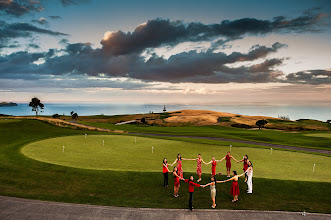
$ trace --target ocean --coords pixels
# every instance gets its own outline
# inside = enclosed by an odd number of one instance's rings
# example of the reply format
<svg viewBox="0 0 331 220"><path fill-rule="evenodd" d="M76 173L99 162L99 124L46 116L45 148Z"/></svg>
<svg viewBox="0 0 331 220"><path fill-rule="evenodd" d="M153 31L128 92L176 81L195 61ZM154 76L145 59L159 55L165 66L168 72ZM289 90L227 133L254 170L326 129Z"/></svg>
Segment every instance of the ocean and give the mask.
<svg viewBox="0 0 331 220"><path fill-rule="evenodd" d="M258 104L249 104L237 105L233 104L215 105L195 105L173 104L166 105L166 111L174 111L186 109L205 110L209 110L253 116L257 115L274 117L283 116L288 116L291 120L304 119L315 119L323 121L330 120L331 118L331 102L330 104L320 105L286 105ZM135 114L154 112L155 113L162 112L164 105L129 103L44 103L45 106L44 111L41 115L52 115L56 113L60 115L70 115L71 111L77 112L79 116L88 115L112 115ZM17 103L19 106L7 107L0 107L0 114L5 114L9 115L22 116L35 115L35 114L28 105L28 103Z"/></svg>

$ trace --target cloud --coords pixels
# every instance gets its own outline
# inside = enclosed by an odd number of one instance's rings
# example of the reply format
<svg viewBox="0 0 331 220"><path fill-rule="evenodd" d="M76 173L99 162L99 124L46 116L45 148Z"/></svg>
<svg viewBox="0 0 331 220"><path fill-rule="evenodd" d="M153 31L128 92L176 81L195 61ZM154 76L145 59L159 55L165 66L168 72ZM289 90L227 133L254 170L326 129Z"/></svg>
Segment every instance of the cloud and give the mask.
<svg viewBox="0 0 331 220"><path fill-rule="evenodd" d="M222 37L226 39L218 42L220 43L244 37L246 35L262 35L270 33L295 32L309 32L319 30L319 26L321 21L327 14L311 12L305 12L303 15L293 19L288 19L285 17L276 17L272 20L263 20L252 18L244 18L232 21L224 20L217 24L204 24L197 22L185 23L181 21L173 21L162 19L149 20L148 22L138 25L133 32L129 32L125 33L119 30L114 32L110 31L106 32L104 37L101 41L104 51L109 54L118 55L122 55L132 53L139 53L148 48L154 48L159 47L165 44L172 45L189 41L204 41L221 38Z"/></svg>
<svg viewBox="0 0 331 220"><path fill-rule="evenodd" d="M68 36L68 34L63 33L49 30L41 28L39 28L33 25L26 23L12 23L10 24L0 20L0 48L3 48L8 46L13 39L20 38L26 38L30 37L34 34L43 34L53 36Z"/></svg>
<svg viewBox="0 0 331 220"><path fill-rule="evenodd" d="M63 6L78 5L76 4L86 3L90 2L90 0L59 0Z"/></svg>
<svg viewBox="0 0 331 220"><path fill-rule="evenodd" d="M65 55L59 56L56 55L54 50L47 53L36 53L32 54L25 52L14 53L0 60L0 70L4 73L2 77L10 78L15 77L29 77L29 74L54 75L65 75L65 74L98 76L101 72L108 77L127 77L142 80L148 82L152 81L178 83L183 82L204 83L253 82L255 83L276 81L280 74L271 69L275 66L281 64L281 60L277 59L271 59L249 67L230 68L225 65L242 61L251 61L266 57L268 55L276 52L286 46L277 42L270 47L256 45L247 53L243 53L235 52L228 55L222 52L216 53L210 50L204 53L199 53L195 51L185 52L174 55L167 59L154 55L145 62L144 58L138 54L134 54L115 56L109 56L103 53L103 49L93 49L89 43L77 43L75 44L67 44L66 48L60 52ZM40 64L35 63L40 59L45 60Z"/></svg>
<svg viewBox="0 0 331 220"><path fill-rule="evenodd" d="M49 23L45 18L42 17L37 20L31 20L31 22L37 23L41 25L45 25Z"/></svg>
<svg viewBox="0 0 331 220"><path fill-rule="evenodd" d="M301 71L294 73L288 74L286 77L286 81L290 83L309 84L331 84L331 70L329 69L323 70L319 69L321 70L311 70Z"/></svg>
<svg viewBox="0 0 331 220"><path fill-rule="evenodd" d="M35 79L47 79L51 77L65 77L70 76L74 78L82 76L91 77L99 77L110 78L119 77L128 78L145 82L192 83L264 83L277 82L292 83L325 84L330 83L329 76L316 70L294 73L287 75L275 68L283 63L284 58L271 58L271 56L288 45L277 42L271 46L255 45L246 53L234 51L228 55L221 50L216 50L217 46L235 39L242 38L246 35L257 35L278 32L289 32L315 31L321 18L318 14L310 12L292 20L277 16L273 21L245 18L232 21L223 21L219 24L185 23L181 21L172 21L161 19L154 19L140 25L132 32L125 33L121 31L113 32L107 32L101 42L102 47L94 49L90 43L78 43L70 44L67 39L63 39L59 42L65 47L61 49L38 53L18 52L0 57L0 78L7 79L20 79L24 80ZM20 37L31 37L31 33L45 34L53 36L66 36L66 34L36 27L26 23L17 23L9 24L0 20L1 25L0 32L0 42ZM216 42L211 44L210 48L205 50L194 50L175 54L167 58L152 53L148 59L140 54L150 48L157 48L161 46L172 46L188 41L199 42L203 41ZM239 65L245 61L254 61L252 65ZM103 80L102 85L108 81Z"/></svg>
<svg viewBox="0 0 331 220"><path fill-rule="evenodd" d="M18 17L22 16L22 15L34 12L39 12L44 10L45 9L42 4L38 1L24 0L19 1L7 0L0 0L0 13L2 12L3 14Z"/></svg>
<svg viewBox="0 0 331 220"><path fill-rule="evenodd" d="M63 18L60 16L47 16L50 18L54 20L58 20Z"/></svg>
<svg viewBox="0 0 331 220"><path fill-rule="evenodd" d="M29 44L28 45L29 48L38 49L40 48L40 46L36 44L31 43Z"/></svg>

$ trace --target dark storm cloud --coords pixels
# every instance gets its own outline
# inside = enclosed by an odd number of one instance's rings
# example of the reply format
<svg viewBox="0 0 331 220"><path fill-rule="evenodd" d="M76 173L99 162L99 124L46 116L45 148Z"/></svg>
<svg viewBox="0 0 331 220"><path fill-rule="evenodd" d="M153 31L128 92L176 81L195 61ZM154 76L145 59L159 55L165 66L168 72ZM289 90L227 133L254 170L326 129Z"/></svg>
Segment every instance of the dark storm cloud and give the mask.
<svg viewBox="0 0 331 220"><path fill-rule="evenodd" d="M272 47L259 46L257 45L252 48L247 54L236 52L227 55L221 52L215 53L210 50L205 53L199 53L195 51L186 52L177 54L165 59L161 57L153 56L145 63L142 63L127 75L130 77L150 81L159 81L176 83L183 82L192 82L196 83L200 82L207 83L245 82L266 82L267 80L274 81L276 80L276 75L269 69L272 67L281 63L281 60L274 59L266 61L261 64L250 67L231 68L226 65L243 61L252 61L261 58L263 58L272 53L285 46L279 43L275 43Z"/></svg>
<svg viewBox="0 0 331 220"><path fill-rule="evenodd" d="M31 22L37 23L41 25L45 25L49 23L45 18L41 18L37 20L31 20Z"/></svg>
<svg viewBox="0 0 331 220"><path fill-rule="evenodd" d="M40 46L36 44L31 43L29 44L28 45L29 48L38 49L40 48Z"/></svg>
<svg viewBox="0 0 331 220"><path fill-rule="evenodd" d="M89 0L59 0L63 6L75 5L83 3L87 3L91 1Z"/></svg>
<svg viewBox="0 0 331 220"><path fill-rule="evenodd" d="M276 75L271 71L272 67L281 63L281 61L276 59L268 60L258 65L254 65L250 67L230 68L225 65L242 61L251 61L265 57L270 54L274 53L286 45L276 43L270 47L256 45L247 53L241 53L237 52L227 55L221 52L217 53L209 50L205 53L199 53L193 51L176 54L167 59L154 55L147 62L138 54L134 54L114 56L109 57L100 49L93 49L90 44L75 43L77 44L69 44L62 52L67 54L60 56L55 56L54 50L47 53L40 53L30 54L26 52L14 53L0 60L0 71L7 74L0 77L13 78L20 74L29 78L29 73L38 73L44 75L86 74L93 76L98 76L100 72L110 77L128 77L145 81L180 82L201 82L210 83L233 82L256 82L275 81ZM45 62L38 65L35 62L42 58Z"/></svg>
<svg viewBox="0 0 331 220"><path fill-rule="evenodd" d="M0 0L0 14L12 16L16 17L20 17L23 15L42 11L45 9L44 4L45 1L43 0L38 1L34 0ZM90 2L90 0L59 0L62 6L76 5ZM58 19L61 17L57 16L48 16L54 19Z"/></svg>
<svg viewBox="0 0 331 220"><path fill-rule="evenodd" d="M165 44L170 45L177 44L181 42L194 41L202 41L209 40L221 37L225 37L226 41L241 38L245 35L258 35L276 32L293 32L314 31L318 30L320 21L326 15L322 13L305 12L302 16L292 19L288 19L284 17L277 17L272 20L261 20L253 18L245 18L231 21L227 20L224 20L218 24L208 24L208 25L196 22L189 23L185 23L181 21L174 21L159 19L149 20L147 23L137 26L134 31L125 33L119 30L111 33L101 41L104 51L110 54L117 55L121 55L131 53L137 53L141 52L147 48L153 48L161 46Z"/></svg>
<svg viewBox="0 0 331 220"><path fill-rule="evenodd" d="M295 73L288 74L286 77L286 81L290 83L312 84L331 84L331 70L309 70L305 71L302 71Z"/></svg>
<svg viewBox="0 0 331 220"><path fill-rule="evenodd" d="M63 33L49 30L41 28L39 28L33 25L26 23L13 23L11 24L5 24L1 29L1 31L5 31L9 33L8 35L12 34L13 36L22 35L23 37L29 35L30 33L31 32L41 34L43 34L55 36L68 36L68 34Z"/></svg>
<svg viewBox="0 0 331 220"><path fill-rule="evenodd" d="M25 38L30 37L34 34L42 34L54 36L68 36L68 34L53 31L41 28L36 27L36 26L26 23L12 23L10 24L0 20L0 48L2 48L6 47L10 44L11 40L18 38Z"/></svg>
<svg viewBox="0 0 331 220"><path fill-rule="evenodd" d="M47 16L50 18L54 20L58 20L63 18L60 16Z"/></svg>
<svg viewBox="0 0 331 220"><path fill-rule="evenodd" d="M322 84L331 82L322 73L314 71L291 74L287 76L280 71L274 70L277 66L282 65L283 59L272 59L267 57L287 46L277 42L271 46L255 45L247 53L235 52L228 54L221 52L215 52L218 47L233 40L242 38L246 35L257 35L278 32L291 32L316 31L319 23L323 16L312 12L306 12L301 16L291 20L283 17L278 17L271 21L249 18L245 18L232 21L223 21L219 24L185 23L181 21L172 21L161 19L150 20L145 24L140 25L132 32L125 33L120 31L110 33L101 41L102 47L95 49L88 43L78 43L70 44L66 38L59 41L65 48L41 53L18 52L0 56L0 78L4 79L41 80L50 80L56 77L61 78L98 77L122 77L141 80L147 82L163 82L180 83L184 82L199 83L253 83L286 82L314 84ZM31 33L59 36L65 36L66 34L36 27L30 24L22 23L9 24L0 20L0 42L8 43L10 39L21 37L31 37ZM173 46L179 43L190 41L198 42L216 40L208 50L201 52L194 50L173 55L167 59L153 54L147 59L140 54L147 49L163 46ZM242 61L254 61L254 65L237 66ZM103 86L107 84L107 80L93 81ZM71 4L77 1L69 1L64 4Z"/></svg>
<svg viewBox="0 0 331 220"><path fill-rule="evenodd" d="M39 12L45 9L42 4L38 1L24 0L19 1L7 0L0 0L0 13L17 17L23 16L22 15L34 12Z"/></svg>

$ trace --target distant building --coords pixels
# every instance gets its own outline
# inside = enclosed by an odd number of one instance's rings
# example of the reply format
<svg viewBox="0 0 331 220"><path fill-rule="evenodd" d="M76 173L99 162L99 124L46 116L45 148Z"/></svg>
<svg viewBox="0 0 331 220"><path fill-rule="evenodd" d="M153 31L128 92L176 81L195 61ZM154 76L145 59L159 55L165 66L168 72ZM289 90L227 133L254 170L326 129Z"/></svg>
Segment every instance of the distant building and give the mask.
<svg viewBox="0 0 331 220"><path fill-rule="evenodd" d="M166 112L166 108L164 104L163 112Z"/></svg>

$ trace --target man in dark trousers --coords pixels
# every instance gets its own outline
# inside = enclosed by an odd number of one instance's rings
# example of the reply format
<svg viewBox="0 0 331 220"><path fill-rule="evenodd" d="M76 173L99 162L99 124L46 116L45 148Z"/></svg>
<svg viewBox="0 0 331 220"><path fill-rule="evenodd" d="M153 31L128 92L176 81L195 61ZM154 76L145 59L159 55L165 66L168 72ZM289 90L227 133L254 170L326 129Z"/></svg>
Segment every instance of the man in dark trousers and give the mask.
<svg viewBox="0 0 331 220"><path fill-rule="evenodd" d="M200 184L194 183L193 180L194 180L193 176L189 176L191 177L188 179L184 179L185 182L189 183L189 192L190 196L189 201L189 208L192 212L193 208L192 206L193 198L194 187L200 187Z"/></svg>

